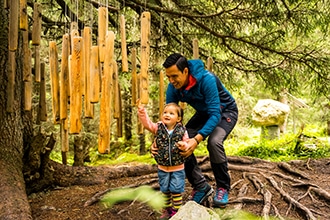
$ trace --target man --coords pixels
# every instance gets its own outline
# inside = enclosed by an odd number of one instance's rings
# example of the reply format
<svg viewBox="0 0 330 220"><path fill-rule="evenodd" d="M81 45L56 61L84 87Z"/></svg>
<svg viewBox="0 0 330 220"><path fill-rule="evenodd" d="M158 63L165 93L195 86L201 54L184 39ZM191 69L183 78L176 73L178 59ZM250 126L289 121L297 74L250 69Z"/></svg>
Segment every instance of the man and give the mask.
<svg viewBox="0 0 330 220"><path fill-rule="evenodd" d="M200 60L187 60L184 56L178 53L174 53L167 58L163 64L169 83L166 93L166 103L175 102L186 102L194 108L196 112L188 122L186 126L190 139L187 140L187 144L183 147L184 151L182 155L186 157L185 168L186 176L193 188L191 199L200 204L209 196L213 193L212 187L208 184L199 167L196 158L193 153L199 143L208 137L207 150L208 148L211 165L216 182L216 191L213 200L213 205L217 207L225 207L228 202L228 195L230 188L230 178L228 171L227 159L223 145L224 141L235 126L238 116L238 111L236 103L233 97L223 85L218 77L204 68L204 63ZM156 149L151 149L154 154Z"/></svg>

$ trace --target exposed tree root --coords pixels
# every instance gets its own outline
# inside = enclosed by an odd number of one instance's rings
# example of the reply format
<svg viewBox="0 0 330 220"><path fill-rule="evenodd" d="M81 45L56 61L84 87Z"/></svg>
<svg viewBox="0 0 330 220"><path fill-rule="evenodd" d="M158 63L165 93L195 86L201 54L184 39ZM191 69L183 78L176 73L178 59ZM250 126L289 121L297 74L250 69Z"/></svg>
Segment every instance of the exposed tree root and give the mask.
<svg viewBox="0 0 330 220"><path fill-rule="evenodd" d="M286 171L287 171L292 174L303 178L305 179L309 179L309 177L301 171L297 171L299 170L293 169L289 164L282 162L277 165L280 167L280 168L285 170Z"/></svg>
<svg viewBox="0 0 330 220"><path fill-rule="evenodd" d="M249 205L264 204L259 214L265 220L275 217L281 220L285 219L283 216L292 218L313 220L320 219L330 219L330 214L328 212L330 201L330 196L329 192L316 184L306 173L300 171L294 167L301 167L302 163L298 161L290 164L284 163L273 163L257 159L229 157L228 169L233 181L228 206L234 209L246 209ZM134 171L121 168L118 175L114 170L105 178L110 178L113 174L116 178L119 176L125 176L135 175L135 183L127 187L136 187L145 184L149 185L156 189L159 188L157 177L156 169L149 167L140 167ZM204 157L198 160L201 168L207 180L211 182L214 181L212 170L209 161ZM104 194L114 189L108 189L94 195L92 198L85 202L85 206L89 206L100 200ZM282 199L284 203L279 203L277 199ZM312 167L312 161L310 166Z"/></svg>
<svg viewBox="0 0 330 220"><path fill-rule="evenodd" d="M306 215L307 219L315 220L318 218L315 218L311 211L306 207L291 197L291 196L278 186L277 182L271 177L266 177L271 183L275 189L279 191L279 192L283 197L286 201L303 211Z"/></svg>

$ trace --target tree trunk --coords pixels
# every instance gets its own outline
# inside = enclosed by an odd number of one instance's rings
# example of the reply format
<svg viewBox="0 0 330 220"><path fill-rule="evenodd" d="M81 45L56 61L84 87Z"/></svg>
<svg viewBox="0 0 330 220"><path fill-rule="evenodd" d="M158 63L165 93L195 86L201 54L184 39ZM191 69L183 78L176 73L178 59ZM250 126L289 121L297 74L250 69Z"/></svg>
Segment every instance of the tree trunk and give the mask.
<svg viewBox="0 0 330 220"><path fill-rule="evenodd" d="M25 184L23 176L23 157L24 151L23 147L24 125L24 111L22 107L23 88L22 83L22 60L21 42L17 50L10 53L15 53L16 66L14 80L14 99L12 103L12 112L7 112L8 90L8 59L9 55L8 44L8 15L6 10L4 7L4 1L0 0L0 19L2 23L0 27L0 80L0 136L0 175L1 179L0 184L0 219L32 219L29 203L26 195Z"/></svg>

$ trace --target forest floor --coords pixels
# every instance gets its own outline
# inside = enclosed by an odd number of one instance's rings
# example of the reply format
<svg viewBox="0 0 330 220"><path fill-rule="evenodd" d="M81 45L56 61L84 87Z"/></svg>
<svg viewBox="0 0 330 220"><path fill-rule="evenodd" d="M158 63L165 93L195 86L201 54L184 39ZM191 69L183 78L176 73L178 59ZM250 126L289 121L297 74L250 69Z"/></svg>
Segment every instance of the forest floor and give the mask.
<svg viewBox="0 0 330 220"><path fill-rule="evenodd" d="M285 163L281 162L277 163L263 160L243 157L228 157L229 161L229 169L232 181L231 183L232 189L230 193L229 203L226 210L235 209L240 209L254 214L258 216L272 216L278 219L316 219L323 220L330 219L330 159L306 160L292 161ZM128 220L132 219L143 220L153 220L158 218L159 214L154 212L151 208L144 204L137 201L129 201L118 204L109 209L107 209L98 202L90 202L95 195L106 190L120 187L145 185L147 184L157 188L157 180L156 171L149 174L137 175L119 178L110 178L102 184L94 185L74 185L67 187L58 186L53 189L38 193L31 194L29 197L32 211L33 219L38 220L46 220L105 219ZM209 163L208 157L198 158L201 167L210 184L215 184ZM186 201L192 189L187 182L184 197L185 202ZM99 168L102 169L110 169L106 165ZM127 167L132 166L140 166L135 164L128 164Z"/></svg>

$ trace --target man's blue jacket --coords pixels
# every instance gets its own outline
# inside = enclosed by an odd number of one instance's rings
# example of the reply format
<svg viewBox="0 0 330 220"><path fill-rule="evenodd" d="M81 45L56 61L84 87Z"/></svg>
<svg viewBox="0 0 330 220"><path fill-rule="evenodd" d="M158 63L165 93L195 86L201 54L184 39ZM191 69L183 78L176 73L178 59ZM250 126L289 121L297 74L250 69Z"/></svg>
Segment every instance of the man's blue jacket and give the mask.
<svg viewBox="0 0 330 220"><path fill-rule="evenodd" d="M221 113L227 110L237 110L237 108L235 100L221 82L219 78L204 68L204 64L202 60L196 59L198 60L189 60L188 62L189 74L196 79L195 85L191 85L191 81L189 86L183 89L176 89L170 82L166 92L166 103L174 102L177 103L180 101L185 102L192 106L199 114L203 114L208 116L209 118L205 125L197 132L202 135L204 139L212 132L218 123L221 117Z"/></svg>

